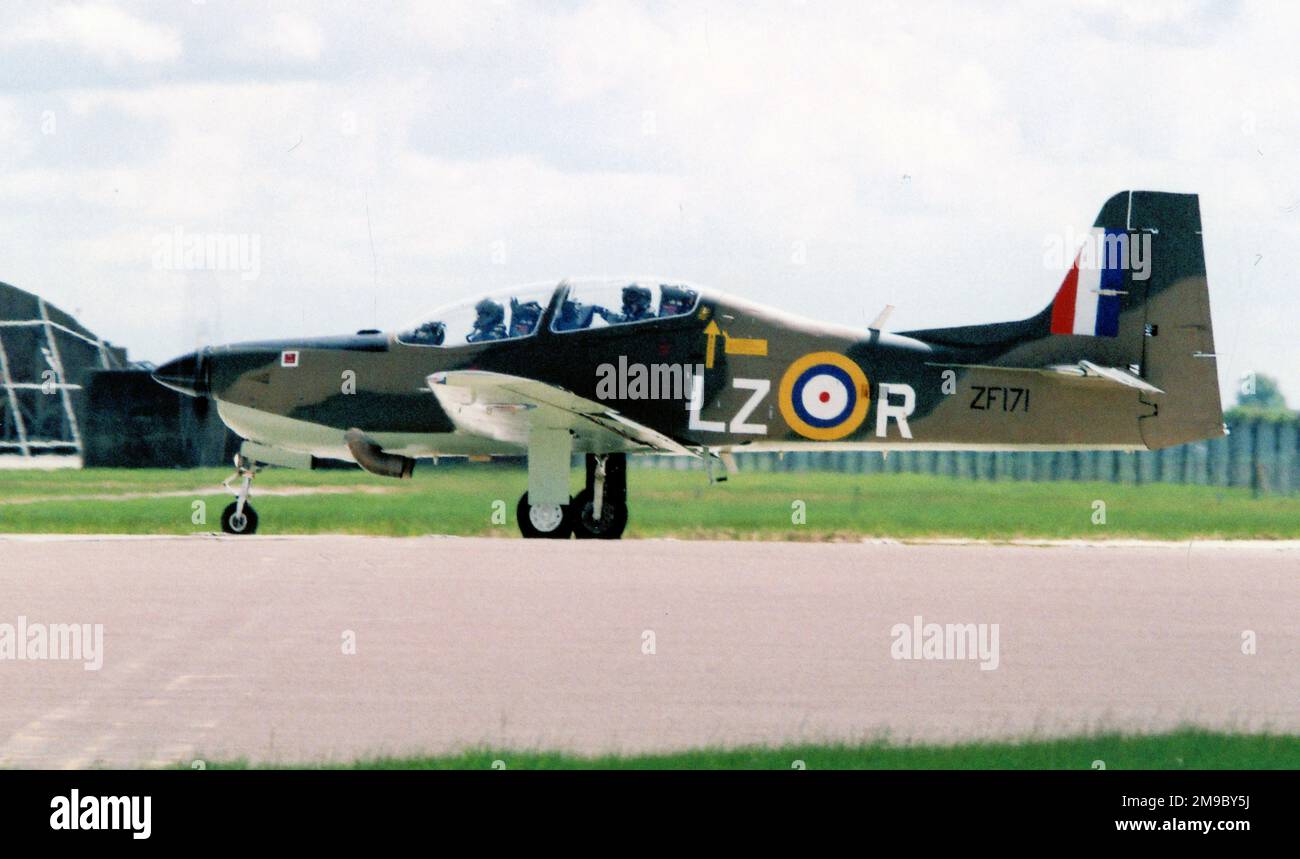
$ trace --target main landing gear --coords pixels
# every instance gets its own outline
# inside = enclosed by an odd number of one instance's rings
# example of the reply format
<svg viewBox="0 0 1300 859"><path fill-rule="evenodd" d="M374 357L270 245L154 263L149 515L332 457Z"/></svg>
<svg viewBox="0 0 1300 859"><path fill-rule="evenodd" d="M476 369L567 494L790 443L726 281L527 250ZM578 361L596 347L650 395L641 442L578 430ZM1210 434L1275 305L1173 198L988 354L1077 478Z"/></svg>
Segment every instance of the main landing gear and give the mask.
<svg viewBox="0 0 1300 859"><path fill-rule="evenodd" d="M574 536L580 539L620 539L628 520L626 466L626 454L609 454L605 455L587 455L586 460L586 486L574 499L571 506L574 519Z"/></svg>
<svg viewBox="0 0 1300 859"><path fill-rule="evenodd" d="M224 533L235 535L252 534L257 530L258 516L248 499L250 494L252 480L256 472L256 464L241 454L236 454L235 459L236 472L223 482L223 486L235 493L236 499L225 508L221 515L221 526ZM240 487L234 490L230 484L236 480L240 480Z"/></svg>
<svg viewBox="0 0 1300 859"><path fill-rule="evenodd" d="M626 455L619 454L586 455L586 487L565 504L559 503L531 505L526 491L519 500L516 513L521 534L526 538L566 539L571 535L579 539L619 539L628 521L626 470Z"/></svg>

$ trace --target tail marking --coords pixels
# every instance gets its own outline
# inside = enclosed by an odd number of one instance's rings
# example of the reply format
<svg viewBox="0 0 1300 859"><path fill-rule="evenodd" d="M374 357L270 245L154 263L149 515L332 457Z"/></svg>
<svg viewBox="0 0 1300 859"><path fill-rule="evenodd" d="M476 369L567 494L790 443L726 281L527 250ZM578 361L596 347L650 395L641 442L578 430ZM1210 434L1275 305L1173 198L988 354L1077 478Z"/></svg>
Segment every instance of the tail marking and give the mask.
<svg viewBox="0 0 1300 859"><path fill-rule="evenodd" d="M1127 243L1127 235L1125 231L1096 229L1094 239L1086 243L1063 280L1052 306L1050 333L1114 337L1119 333L1120 296L1123 288L1124 267L1127 263L1127 254L1112 252Z"/></svg>

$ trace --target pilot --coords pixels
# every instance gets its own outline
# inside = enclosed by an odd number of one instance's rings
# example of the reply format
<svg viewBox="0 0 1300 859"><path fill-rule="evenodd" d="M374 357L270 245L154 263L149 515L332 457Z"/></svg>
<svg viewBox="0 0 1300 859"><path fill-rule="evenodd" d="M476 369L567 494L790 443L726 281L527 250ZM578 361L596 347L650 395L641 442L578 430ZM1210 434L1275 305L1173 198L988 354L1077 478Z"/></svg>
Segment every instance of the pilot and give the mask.
<svg viewBox="0 0 1300 859"><path fill-rule="evenodd" d="M654 314L651 306L653 299L649 289L634 283L622 288L622 313L615 313L603 307L595 307L595 312L599 314L610 324L620 324L654 318Z"/></svg>
<svg viewBox="0 0 1300 859"><path fill-rule="evenodd" d="M562 304L553 327L557 331L569 331L585 329L589 327L596 308L591 305L587 305L577 301L566 298Z"/></svg>
<svg viewBox="0 0 1300 859"><path fill-rule="evenodd" d="M532 301L521 303L516 299L511 298L511 323L508 336L513 338L527 336L533 333L542 313L542 308L538 302Z"/></svg>
<svg viewBox="0 0 1300 859"><path fill-rule="evenodd" d="M661 284L661 297L659 317L667 317L685 314L690 310L696 300L696 293L692 290L683 287Z"/></svg>
<svg viewBox="0 0 1300 859"><path fill-rule="evenodd" d="M416 328L413 333L411 339L414 343L438 346L443 344L445 336L445 324L439 321L427 321Z"/></svg>
<svg viewBox="0 0 1300 859"><path fill-rule="evenodd" d="M489 299L484 299L476 305L475 310L477 315L471 332L466 338L467 342L483 342L503 339L507 336L504 324L504 309L500 303Z"/></svg>

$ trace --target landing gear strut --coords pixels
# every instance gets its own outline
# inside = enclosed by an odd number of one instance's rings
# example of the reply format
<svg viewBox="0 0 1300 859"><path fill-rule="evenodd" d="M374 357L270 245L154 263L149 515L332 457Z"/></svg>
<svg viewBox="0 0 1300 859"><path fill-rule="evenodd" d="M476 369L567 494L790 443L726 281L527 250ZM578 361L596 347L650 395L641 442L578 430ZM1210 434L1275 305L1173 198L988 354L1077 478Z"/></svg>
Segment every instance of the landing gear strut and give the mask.
<svg viewBox="0 0 1300 859"><path fill-rule="evenodd" d="M587 454L586 459L586 487L571 502L574 534L578 539L620 539L628 520L626 472L626 455L620 453L603 455Z"/></svg>
<svg viewBox="0 0 1300 859"><path fill-rule="evenodd" d="M236 499L223 510L221 517L222 532L234 535L252 534L256 531L258 523L257 513L249 502L249 498L252 481L256 471L256 464L239 453L234 457L236 472L223 482L223 486L235 493ZM231 488L231 482L239 479L240 485L238 489Z"/></svg>

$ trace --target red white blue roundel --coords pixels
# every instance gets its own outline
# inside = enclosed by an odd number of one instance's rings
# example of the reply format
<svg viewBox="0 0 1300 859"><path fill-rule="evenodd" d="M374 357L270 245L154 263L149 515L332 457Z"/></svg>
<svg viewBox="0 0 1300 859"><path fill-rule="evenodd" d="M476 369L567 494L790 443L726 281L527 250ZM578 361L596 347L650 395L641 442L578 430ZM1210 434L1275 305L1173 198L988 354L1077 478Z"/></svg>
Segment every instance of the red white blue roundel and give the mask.
<svg viewBox="0 0 1300 859"><path fill-rule="evenodd" d="M803 356L791 364L782 378L778 401L781 412L792 429L804 437L819 440L835 440L851 434L863 422L869 406L869 382L859 366L846 356L832 352L818 352Z"/></svg>
<svg viewBox="0 0 1300 859"><path fill-rule="evenodd" d="M795 379L792 394L792 403L795 413L807 424L821 428L836 426L847 418L856 403L856 395L852 380L844 369L830 364L817 364L805 370Z"/></svg>

